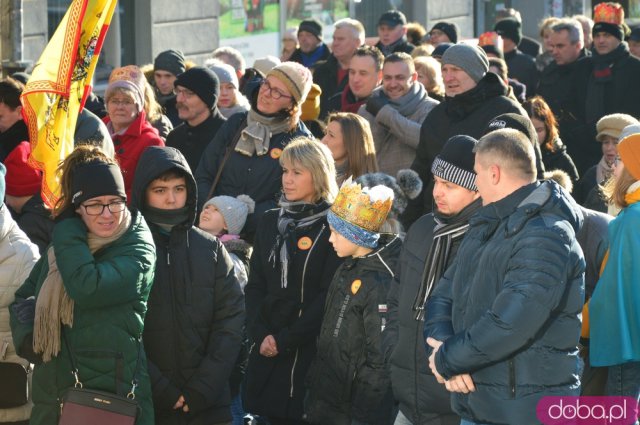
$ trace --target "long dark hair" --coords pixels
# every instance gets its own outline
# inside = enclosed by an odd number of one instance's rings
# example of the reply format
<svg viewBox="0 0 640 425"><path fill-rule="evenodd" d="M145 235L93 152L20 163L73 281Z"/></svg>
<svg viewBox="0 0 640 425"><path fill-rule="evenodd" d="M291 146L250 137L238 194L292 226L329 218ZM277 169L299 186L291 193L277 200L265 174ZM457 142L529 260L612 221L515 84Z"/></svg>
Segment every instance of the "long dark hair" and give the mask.
<svg viewBox="0 0 640 425"><path fill-rule="evenodd" d="M526 100L522 105L530 118L534 118L540 121L544 124L546 131L546 137L544 141L538 141L548 152L555 152L555 141L558 136L557 122L552 111L543 98L539 96L534 97Z"/></svg>

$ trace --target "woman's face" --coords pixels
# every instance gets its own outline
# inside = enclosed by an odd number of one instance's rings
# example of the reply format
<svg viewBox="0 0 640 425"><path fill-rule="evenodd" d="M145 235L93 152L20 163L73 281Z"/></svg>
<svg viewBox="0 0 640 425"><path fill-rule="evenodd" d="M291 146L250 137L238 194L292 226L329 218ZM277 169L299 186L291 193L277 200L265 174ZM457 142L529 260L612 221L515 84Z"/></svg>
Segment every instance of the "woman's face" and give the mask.
<svg viewBox="0 0 640 425"><path fill-rule="evenodd" d="M317 199L314 186L313 178L310 171L295 164L285 162L283 165L282 185L284 194L286 199L291 202L301 201L309 203L314 203Z"/></svg>
<svg viewBox="0 0 640 425"><path fill-rule="evenodd" d="M425 69L421 67L422 68L416 68L417 76L418 74L417 81L419 82L423 84L423 85L427 90L432 87L432 82L428 74Z"/></svg>
<svg viewBox="0 0 640 425"><path fill-rule="evenodd" d="M617 156L615 160L614 158L613 166L614 168L613 172L613 176L617 179L619 179L625 167L624 168L624 164Z"/></svg>
<svg viewBox="0 0 640 425"><path fill-rule="evenodd" d="M257 102L257 108L260 113L267 115L272 115L287 109L292 105L293 99L288 89L279 79L270 77L269 76L260 87Z"/></svg>
<svg viewBox="0 0 640 425"><path fill-rule="evenodd" d="M209 203L201 212L200 217L199 227L204 230L210 233L216 235L221 235L226 228L226 223L223 216L215 206Z"/></svg>
<svg viewBox="0 0 640 425"><path fill-rule="evenodd" d="M220 93L217 105L223 108L230 108L236 105L237 101L236 96L236 90L232 83L220 83Z"/></svg>
<svg viewBox="0 0 640 425"><path fill-rule="evenodd" d="M124 92L116 92L107 102L107 111L113 127L116 132L126 128L137 118L139 112L133 96L129 95Z"/></svg>
<svg viewBox="0 0 640 425"><path fill-rule="evenodd" d="M544 122L536 118L531 118L534 127L537 134L538 139L538 143L541 145L545 143L547 135L546 126L545 128Z"/></svg>
<svg viewBox="0 0 640 425"><path fill-rule="evenodd" d="M543 42L544 50L548 52L552 50L551 36L554 32L550 29L552 28L548 28L543 31Z"/></svg>
<svg viewBox="0 0 640 425"><path fill-rule="evenodd" d="M123 221L124 215L124 209L126 209L126 203L121 197L112 195L95 197L85 201L76 210L87 227L89 232L99 237L103 238L112 236ZM101 210L102 209L101 213L95 214Z"/></svg>
<svg viewBox="0 0 640 425"><path fill-rule="evenodd" d="M329 149L335 162L340 163L344 161L348 155L344 144L342 131L341 128L341 124L337 121L331 121L327 126L325 130L325 135L321 140Z"/></svg>
<svg viewBox="0 0 640 425"><path fill-rule="evenodd" d="M618 141L615 137L607 135L603 137L602 144L602 150L604 159L606 163L610 165L614 165L614 163L618 154L617 149L617 145Z"/></svg>

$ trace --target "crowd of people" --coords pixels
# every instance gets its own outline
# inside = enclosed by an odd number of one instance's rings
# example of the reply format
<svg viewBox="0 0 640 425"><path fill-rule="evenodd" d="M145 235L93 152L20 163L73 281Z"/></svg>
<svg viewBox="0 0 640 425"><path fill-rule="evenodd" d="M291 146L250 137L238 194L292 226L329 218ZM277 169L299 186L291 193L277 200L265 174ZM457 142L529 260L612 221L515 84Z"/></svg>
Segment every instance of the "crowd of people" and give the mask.
<svg viewBox="0 0 640 425"><path fill-rule="evenodd" d="M394 9L380 15L375 45L367 44L363 24L349 17L335 22L332 44L324 43L322 23L310 18L284 35L282 57L262 56L250 67L236 49L221 46L200 66L176 50L161 51L152 64L113 69L103 98L92 93L77 121L74 150L58 167L62 195L52 209L40 197L42 175L27 163L31 148L19 98L30 75L20 72L0 82L0 268L0 424L57 424L69 389L79 385L136 399L136 424L393 425L538 425L537 407L544 396L628 396L640 401L640 330L638 278L640 185L640 74L640 28L629 29L619 3L596 4L592 15L544 19L540 24L540 42L522 35L522 17L515 9L500 10L493 30L464 41L455 22L435 22L429 31Z"/></svg>

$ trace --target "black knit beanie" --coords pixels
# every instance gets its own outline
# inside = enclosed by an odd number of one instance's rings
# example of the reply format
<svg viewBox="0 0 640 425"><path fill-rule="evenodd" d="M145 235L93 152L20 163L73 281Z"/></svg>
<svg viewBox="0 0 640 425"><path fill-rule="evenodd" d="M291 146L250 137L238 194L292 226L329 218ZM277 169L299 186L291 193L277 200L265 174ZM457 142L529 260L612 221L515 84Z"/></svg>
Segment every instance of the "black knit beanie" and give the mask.
<svg viewBox="0 0 640 425"><path fill-rule="evenodd" d="M435 30L439 30L446 34L449 39L451 43L456 44L458 39L458 35L459 31L457 25L454 23L443 22L439 22L434 25L431 31Z"/></svg>
<svg viewBox="0 0 640 425"><path fill-rule="evenodd" d="M185 57L181 51L171 49L162 52L155 58L154 65L154 71L158 70L162 70L167 71L176 76L186 71Z"/></svg>
<svg viewBox="0 0 640 425"><path fill-rule="evenodd" d="M219 96L219 88L220 84L218 78L214 72L208 68L196 66L198 67L193 67L178 76L174 83L174 87L181 86L192 91L212 110L215 105Z"/></svg>
<svg viewBox="0 0 640 425"><path fill-rule="evenodd" d="M477 191L476 183L476 174L474 170L475 154L473 151L477 143L477 140L467 135L456 135L447 140L440 153L435 159L432 165L432 174L442 179L473 191Z"/></svg>
<svg viewBox="0 0 640 425"><path fill-rule="evenodd" d="M303 31L310 33L320 40L322 40L322 29L323 31L322 25L317 19L313 19L302 20L298 27L298 32Z"/></svg>
<svg viewBox="0 0 640 425"><path fill-rule="evenodd" d="M625 35L625 28L621 25L617 25L612 23L602 22L595 22L592 31L592 35L595 36L599 32L605 32L617 38L622 41Z"/></svg>
<svg viewBox="0 0 640 425"><path fill-rule="evenodd" d="M538 144L537 134L531 120L527 117L513 113L507 113L498 116L489 122L485 130L484 135L485 135L495 130L507 128L514 129L523 133L534 146Z"/></svg>
<svg viewBox="0 0 640 425"><path fill-rule="evenodd" d="M494 27L494 31L495 31L504 38L507 38L511 40L517 45L519 45L522 38L522 30L521 23L514 18L505 18L496 23Z"/></svg>
<svg viewBox="0 0 640 425"><path fill-rule="evenodd" d="M126 200L126 195L124 182L121 170L116 164L108 164L100 161L97 161L80 165L72 171L71 184L71 201L76 209L82 202L96 197L109 195L118 196Z"/></svg>

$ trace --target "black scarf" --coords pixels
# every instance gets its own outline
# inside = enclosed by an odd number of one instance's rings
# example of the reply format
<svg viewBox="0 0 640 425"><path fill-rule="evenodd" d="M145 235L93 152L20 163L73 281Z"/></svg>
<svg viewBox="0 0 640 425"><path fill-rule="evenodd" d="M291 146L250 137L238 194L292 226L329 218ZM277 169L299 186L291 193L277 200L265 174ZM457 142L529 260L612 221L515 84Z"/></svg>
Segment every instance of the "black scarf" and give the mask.
<svg viewBox="0 0 640 425"><path fill-rule="evenodd" d="M415 320L423 320L424 316L424 306L434 287L437 282L443 275L451 253L451 249L453 242L463 237L468 230L470 217L482 206L481 199L477 199L466 207L459 213L453 216L447 217L434 214L434 219L436 223L433 233L433 239L426 259L419 290L413 305L413 311L416 313Z"/></svg>
<svg viewBox="0 0 640 425"><path fill-rule="evenodd" d="M589 79L589 84L587 85L586 108L586 123L596 123L600 118L606 114L605 107L605 93L611 88L606 85L613 80L613 76L614 68L619 61L629 56L629 51L626 43L622 42L617 48L606 54L600 56L595 50L591 57L593 62L593 71Z"/></svg>
<svg viewBox="0 0 640 425"><path fill-rule="evenodd" d="M146 220L157 225L167 231L170 232L174 226L187 222L190 216L189 211L190 207L186 206L182 208L169 210L156 208L146 205L143 211L143 215Z"/></svg>
<svg viewBox="0 0 640 425"><path fill-rule="evenodd" d="M269 255L268 259L272 264L274 268L279 261L281 268L281 288L287 288L288 280L288 269L289 253L286 241L294 234L296 230L310 226L320 219L327 215L330 206L327 202L323 200L316 204L311 204L303 202L289 202L283 196L278 204L281 206L277 224L278 230L278 235Z"/></svg>

